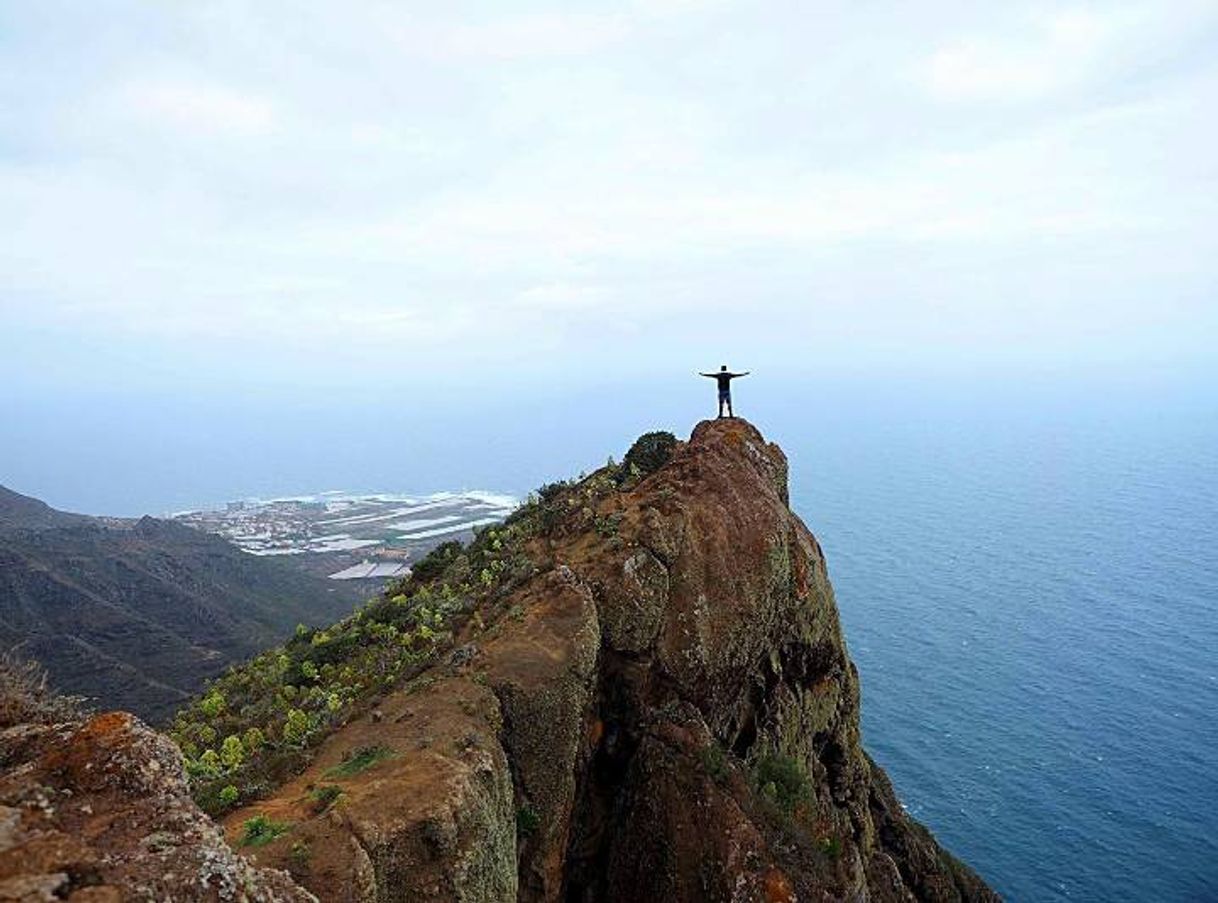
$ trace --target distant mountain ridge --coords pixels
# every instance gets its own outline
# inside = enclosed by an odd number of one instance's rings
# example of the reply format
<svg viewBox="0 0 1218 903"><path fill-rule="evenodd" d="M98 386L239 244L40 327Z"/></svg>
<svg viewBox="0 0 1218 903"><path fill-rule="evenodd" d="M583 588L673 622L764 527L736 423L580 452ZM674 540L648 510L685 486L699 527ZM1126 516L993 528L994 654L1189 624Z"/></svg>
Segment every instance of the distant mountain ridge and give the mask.
<svg viewBox="0 0 1218 903"><path fill-rule="evenodd" d="M16 648L45 666L54 685L63 692L96 698L101 706L125 708L157 722L228 666L288 637L298 623L325 624L350 612L355 597L342 586L303 573L283 562L252 557L225 540L177 523L149 517L131 520L92 517L59 511L38 500L0 486L0 649Z"/></svg>
<svg viewBox="0 0 1218 903"><path fill-rule="evenodd" d="M42 501L16 492L0 485L0 532L9 529L20 529L39 530L84 524L90 520L87 516L63 512L53 508Z"/></svg>

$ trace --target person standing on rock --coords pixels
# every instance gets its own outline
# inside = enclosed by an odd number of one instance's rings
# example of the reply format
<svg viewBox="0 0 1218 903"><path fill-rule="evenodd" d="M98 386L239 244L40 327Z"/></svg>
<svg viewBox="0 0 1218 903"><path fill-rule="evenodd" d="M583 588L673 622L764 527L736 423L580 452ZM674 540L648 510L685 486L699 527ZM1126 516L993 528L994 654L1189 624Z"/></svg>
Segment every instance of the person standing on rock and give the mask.
<svg viewBox="0 0 1218 903"><path fill-rule="evenodd" d="M719 404L718 413L719 418L723 418L725 405L729 419L734 417L732 409L730 383L732 379L749 375L749 371L735 373L728 371L727 365L722 365L719 372L711 373L699 373L704 377L716 379L718 388L718 400Z"/></svg>

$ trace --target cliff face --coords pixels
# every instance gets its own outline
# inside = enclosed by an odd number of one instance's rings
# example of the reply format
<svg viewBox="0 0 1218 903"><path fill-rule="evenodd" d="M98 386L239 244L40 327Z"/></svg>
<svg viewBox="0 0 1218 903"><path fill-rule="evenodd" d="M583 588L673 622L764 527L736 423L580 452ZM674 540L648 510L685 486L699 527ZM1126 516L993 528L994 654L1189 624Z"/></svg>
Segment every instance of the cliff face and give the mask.
<svg viewBox="0 0 1218 903"><path fill-rule="evenodd" d="M451 650L429 669L329 735L304 773L228 819L231 837L256 813L292 827L289 833L249 852L257 862L290 869L299 882L325 900L601 901L992 900L997 896L904 813L885 776L860 747L858 675L847 654L822 552L813 536L788 507L786 457L743 420L701 422L688 442L654 452L653 462L619 486L604 473L551 493L523 547L532 567L493 603L457 622ZM329 786L338 803L318 806L318 790Z"/></svg>

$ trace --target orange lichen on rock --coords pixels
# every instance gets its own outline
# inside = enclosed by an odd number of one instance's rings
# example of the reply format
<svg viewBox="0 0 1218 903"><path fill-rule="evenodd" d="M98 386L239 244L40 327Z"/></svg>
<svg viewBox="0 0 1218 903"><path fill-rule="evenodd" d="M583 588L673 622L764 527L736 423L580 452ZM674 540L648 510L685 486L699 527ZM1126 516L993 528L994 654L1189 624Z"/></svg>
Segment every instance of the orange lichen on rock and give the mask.
<svg viewBox="0 0 1218 903"><path fill-rule="evenodd" d="M316 899L281 873L257 869L226 846L216 825L198 809L188 795L180 752L170 741L127 713L111 712L93 717L15 724L0 728L0 835L0 900L69 900L78 903L108 903L112 901L304 901Z"/></svg>

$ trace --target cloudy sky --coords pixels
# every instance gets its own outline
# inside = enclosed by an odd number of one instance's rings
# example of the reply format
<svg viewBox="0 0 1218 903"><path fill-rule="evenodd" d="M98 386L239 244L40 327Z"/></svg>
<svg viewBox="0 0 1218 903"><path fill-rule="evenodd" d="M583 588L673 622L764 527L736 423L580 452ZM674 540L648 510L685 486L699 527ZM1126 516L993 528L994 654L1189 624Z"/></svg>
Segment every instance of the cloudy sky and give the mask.
<svg viewBox="0 0 1218 903"><path fill-rule="evenodd" d="M1210 366L1218 312L1218 8L1211 0L1134 0L1110 3L823 2L775 3L663 0L596 6L271 0L193 3L0 0L0 377L15 398L150 392L347 391L473 392L491 369L498 389L523 393L611 381L613 367L654 377L726 361L773 372L1007 372Z"/></svg>
<svg viewBox="0 0 1218 903"><path fill-rule="evenodd" d="M1218 324L1218 6L1185 0L1069 5L1050 3L745 3L663 0L607 6L368 2L6 2L0 3L0 326L12 339L4 376L26 381L181 379L362 380L373 355L396 355L438 374L500 364L547 379L581 361L623 360L649 370L678 353L682 366L727 354L768 362L986 359L1136 360L1201 354Z"/></svg>

